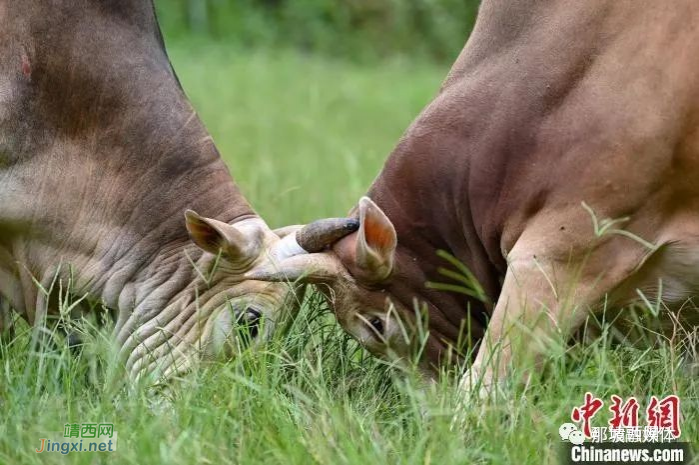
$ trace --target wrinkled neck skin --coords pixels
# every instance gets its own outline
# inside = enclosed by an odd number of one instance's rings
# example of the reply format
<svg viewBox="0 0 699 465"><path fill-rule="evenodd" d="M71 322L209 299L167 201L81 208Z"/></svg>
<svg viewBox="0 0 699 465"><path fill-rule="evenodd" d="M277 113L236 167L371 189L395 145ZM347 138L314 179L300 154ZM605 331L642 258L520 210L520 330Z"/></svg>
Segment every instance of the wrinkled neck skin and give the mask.
<svg viewBox="0 0 699 465"><path fill-rule="evenodd" d="M231 263L219 257L201 251L184 240L161 250L130 281L110 283L102 290L103 301L112 303L120 312L115 330L116 342L126 363L126 369L135 374L152 373L157 369L159 374L166 378L187 371L196 360L220 358L231 354L230 339L235 309L229 301L245 293L251 297L243 303L236 301L236 305L245 307L268 308L278 307L285 297L281 291L265 283L240 280L240 275L255 263ZM264 224L257 216L234 222L239 225L254 222ZM115 272L109 273L110 278L118 280L124 271L117 266ZM272 323L268 321L266 332L272 331Z"/></svg>
<svg viewBox="0 0 699 465"><path fill-rule="evenodd" d="M228 223L259 220L233 182L212 141L180 88L164 50L150 2L112 3L84 1L78 16L70 3L49 6L39 0L0 5L0 21L5 31L0 41L0 245L0 294L32 324L58 312L58 288L69 286L75 298L86 296L88 301L100 302L117 312L116 339L131 371L153 366L153 357L144 356L174 350L159 368L167 373L187 367L190 354L201 350L206 355L216 350L198 343L211 334L210 321L219 317L213 309L225 302L234 271L231 264L219 261L218 271L209 279L216 257L202 253L189 244L183 213L187 208ZM171 359L177 357L185 359L176 368ZM208 278L202 280L192 263ZM40 288L53 291L48 297Z"/></svg>
<svg viewBox="0 0 699 465"><path fill-rule="evenodd" d="M234 186L222 161L208 160L199 170L200 175L190 179L172 178L164 172L161 178L136 178L129 182L133 187L127 195L132 201L127 200L119 186L126 172L93 171L88 181L68 178L63 182L60 175L46 182L59 184L37 196L31 183L21 195L23 199L4 206L11 208L24 205L12 224L4 223L0 229L0 253L3 258L0 268L2 293L31 324L40 323L44 316L58 313L57 290L69 288L74 300L86 296L87 302L101 303L118 314L115 331L117 345L130 373L152 372L159 356L171 350L177 352L177 357L162 356L158 368L164 376L187 369L198 355L210 356L221 348L204 347L210 340L212 318L225 304L227 290L242 273L230 263L200 250L191 244L184 225L183 211L187 208L197 208L208 215L229 223L262 222L253 212ZM184 193L173 190L167 204L149 209L143 200L153 191L178 184ZM198 155L204 150L217 157L213 145L209 142L201 148L189 147ZM81 167L66 166L64 174L80 173ZM42 166L51 166L49 159L37 162ZM44 171L38 167L29 171L32 175ZM36 284L51 292L50 299ZM8 183L13 184L17 179L13 175Z"/></svg>
<svg viewBox="0 0 699 465"><path fill-rule="evenodd" d="M168 377L188 370L196 360L217 358L224 354L226 341L215 339L218 318L229 318L230 313L226 306L228 300L247 290L252 293L263 283L240 283L241 270L228 262L191 245L186 233L162 246L132 234L124 237L123 229L114 224L114 229L93 230L85 228L86 237L101 237L96 243L95 255L87 255L78 247L88 239L73 230L68 236L76 239L77 248L68 243L47 243L38 248L33 241L14 240L14 250L27 250L33 258L20 261L21 293L11 297L15 306L32 324L40 323L44 315L55 315L59 311L56 293L60 286L71 294L72 302L84 297L83 304L102 305L116 312L115 342L128 371L136 377L142 374ZM282 296L258 291L256 301L248 304L264 306L262 300ZM246 218L234 223L263 222L255 216L246 214ZM35 278L44 288L52 291L49 299L34 282ZM110 234L110 230L121 230L121 236ZM235 285L236 295L226 292ZM112 250L118 244L119 251Z"/></svg>

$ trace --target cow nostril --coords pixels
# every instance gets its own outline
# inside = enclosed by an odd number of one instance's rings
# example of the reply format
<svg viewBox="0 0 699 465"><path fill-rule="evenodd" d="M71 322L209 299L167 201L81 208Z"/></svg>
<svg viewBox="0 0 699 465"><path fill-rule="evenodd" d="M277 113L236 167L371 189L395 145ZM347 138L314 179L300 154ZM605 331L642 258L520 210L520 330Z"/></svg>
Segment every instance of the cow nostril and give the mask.
<svg viewBox="0 0 699 465"><path fill-rule="evenodd" d="M254 308L248 307L245 311L240 314L237 319L237 327L238 331L244 338L253 339L257 337L262 317L261 313Z"/></svg>

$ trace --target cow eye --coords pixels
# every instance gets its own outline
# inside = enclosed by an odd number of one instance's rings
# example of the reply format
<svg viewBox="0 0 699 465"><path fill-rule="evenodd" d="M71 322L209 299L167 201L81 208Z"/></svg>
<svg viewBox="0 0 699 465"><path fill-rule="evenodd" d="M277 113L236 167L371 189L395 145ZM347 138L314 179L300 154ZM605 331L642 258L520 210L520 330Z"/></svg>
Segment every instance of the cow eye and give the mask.
<svg viewBox="0 0 699 465"><path fill-rule="evenodd" d="M369 322L375 331L379 334L383 334L384 327L383 322L380 317L374 317L369 320Z"/></svg>
<svg viewBox="0 0 699 465"><path fill-rule="evenodd" d="M262 316L260 312L252 307L247 307L245 311L239 314L236 319L236 329L241 340L249 344L253 340L256 338L259 332Z"/></svg>

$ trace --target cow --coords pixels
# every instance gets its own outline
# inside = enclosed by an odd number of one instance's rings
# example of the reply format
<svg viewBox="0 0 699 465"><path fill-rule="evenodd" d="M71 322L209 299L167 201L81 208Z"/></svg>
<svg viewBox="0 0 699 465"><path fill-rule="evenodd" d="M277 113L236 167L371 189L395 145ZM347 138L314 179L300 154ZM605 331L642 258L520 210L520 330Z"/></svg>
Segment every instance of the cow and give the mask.
<svg viewBox="0 0 699 465"><path fill-rule="evenodd" d="M485 395L504 382L528 380L554 345L574 341L591 314L612 321L625 341L640 342L630 305L642 300L658 313L653 324L659 335L693 330L699 322L695 307L683 305L699 290L699 98L699 27L699 4L691 0L668 2L616 0L565 1L483 0L473 32L436 95L406 131L368 191L349 216L359 218L360 230L329 244L325 251L309 253L296 238L305 228L289 228L283 242L298 252L283 260L256 267L247 277L271 281L296 280L318 284L329 298L340 325L375 355L409 357L422 321L418 309L426 310L429 334L420 366L427 370L447 359L462 332L469 336L474 355L461 383L465 391Z"/></svg>
<svg viewBox="0 0 699 465"><path fill-rule="evenodd" d="M0 1L0 202L0 296L30 324L40 328L60 314L59 292L68 288L77 309L104 306L115 314L114 340L131 378L167 378L189 370L197 360L234 356L239 347L266 339L279 319L294 309L295 290L287 285L245 280L241 276L256 265L279 239L251 207L233 181L212 140L185 95L168 59L152 0L33 0L11 1ZM3 304L1 321L4 330L9 331L8 304Z"/></svg>

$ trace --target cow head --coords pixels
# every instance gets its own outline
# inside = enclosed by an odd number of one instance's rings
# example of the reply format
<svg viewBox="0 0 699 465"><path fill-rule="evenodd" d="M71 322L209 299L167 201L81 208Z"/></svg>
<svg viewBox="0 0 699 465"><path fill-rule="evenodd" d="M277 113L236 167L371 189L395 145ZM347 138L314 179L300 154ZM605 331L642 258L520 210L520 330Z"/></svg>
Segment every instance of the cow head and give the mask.
<svg viewBox="0 0 699 465"><path fill-rule="evenodd" d="M116 313L115 342L130 374L170 374L185 370L201 356L210 358L234 354L239 346L263 339L296 299L289 285L243 280L243 274L255 267L278 238L252 209L232 179L211 138L182 89L169 61L152 0L0 1L0 200L0 294L32 323L43 323L42 315L60 314L59 299L42 295L58 281L70 283L73 294L104 305ZM188 207L220 221L187 212L185 229L182 214ZM190 240L206 252L201 254Z"/></svg>
<svg viewBox="0 0 699 465"><path fill-rule="evenodd" d="M357 207L358 219L336 220L321 220L303 227L287 230L288 234L280 242L273 260L247 274L250 279L272 281L295 281L315 284L326 295L341 326L373 354L392 359L407 359L415 347L415 310L402 302L393 295L391 284L394 280L397 243L397 236L393 225L384 212L370 199L364 196ZM348 233L349 228L355 228L356 232Z"/></svg>
<svg viewBox="0 0 699 465"><path fill-rule="evenodd" d="M208 356L229 355L242 346L246 347L267 339L282 316L281 308L297 307L303 287L298 288L296 293L290 293L290 286L257 281L245 280L243 275L266 261L270 250L280 239L259 217L249 218L230 224L215 219L203 217L191 210L185 212L186 227L192 242L205 252L204 269L199 271L203 279L209 283L209 289L198 297L211 315L205 325L202 341Z"/></svg>

